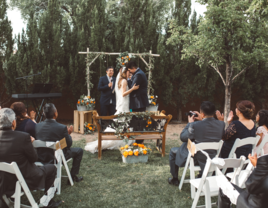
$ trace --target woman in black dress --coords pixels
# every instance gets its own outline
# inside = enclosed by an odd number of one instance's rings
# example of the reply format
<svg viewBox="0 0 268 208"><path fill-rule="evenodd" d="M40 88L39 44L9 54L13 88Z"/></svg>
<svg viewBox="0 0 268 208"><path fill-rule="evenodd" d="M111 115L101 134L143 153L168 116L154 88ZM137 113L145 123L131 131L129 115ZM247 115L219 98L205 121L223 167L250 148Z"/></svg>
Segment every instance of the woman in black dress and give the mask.
<svg viewBox="0 0 268 208"><path fill-rule="evenodd" d="M29 133L30 135L31 136L35 138L35 127L36 123L34 119L35 117L35 112L33 111L30 112L30 116L28 116L26 106L21 102L16 102L12 104L10 108L14 111L16 115L16 119L17 125L15 130L17 131L21 131Z"/></svg>
<svg viewBox="0 0 268 208"><path fill-rule="evenodd" d="M236 121L232 121L233 119L233 112L231 111L229 115L228 120L229 125L225 131L225 133L223 137L224 143L221 150L220 157L223 158L228 158L231 150L237 138L242 139L249 137L255 137L256 135L256 129L254 121L252 119L255 109L255 105L251 102L247 100L244 100L237 103L235 112L239 119ZM236 149L235 153L237 158L240 158L242 155L248 158L248 155L251 154L252 150L252 145L246 145ZM223 120L223 116L218 110L216 113L217 117L219 120Z"/></svg>

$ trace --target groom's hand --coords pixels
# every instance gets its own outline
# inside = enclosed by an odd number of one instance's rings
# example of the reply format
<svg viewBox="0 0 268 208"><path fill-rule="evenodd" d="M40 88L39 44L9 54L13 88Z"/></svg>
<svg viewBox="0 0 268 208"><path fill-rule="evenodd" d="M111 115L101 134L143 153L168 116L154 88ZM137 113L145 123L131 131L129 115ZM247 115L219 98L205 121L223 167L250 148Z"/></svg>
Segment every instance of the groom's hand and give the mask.
<svg viewBox="0 0 268 208"><path fill-rule="evenodd" d="M110 87L112 87L112 83L113 84L111 81L108 85Z"/></svg>

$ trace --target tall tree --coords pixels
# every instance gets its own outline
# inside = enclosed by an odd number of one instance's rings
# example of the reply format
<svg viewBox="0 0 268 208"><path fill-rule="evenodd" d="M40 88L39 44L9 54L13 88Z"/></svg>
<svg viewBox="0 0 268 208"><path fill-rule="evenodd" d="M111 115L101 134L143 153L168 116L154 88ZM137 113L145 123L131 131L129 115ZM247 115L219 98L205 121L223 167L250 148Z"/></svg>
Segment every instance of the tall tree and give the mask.
<svg viewBox="0 0 268 208"><path fill-rule="evenodd" d="M59 11L59 6L56 0L50 0L48 9L42 15L37 18L32 13L32 18L28 22L26 32L23 30L21 35L18 36L17 41L17 45L18 49L16 54L9 57L7 64L7 70L4 71L7 79L6 87L9 94L16 92L16 93L29 92L28 86L34 83L53 83L56 90L63 89L65 81L66 75L62 62L62 45L61 38L63 21ZM38 72L42 72L41 76L37 76L26 80L14 80L14 77L19 77L34 74Z"/></svg>
<svg viewBox="0 0 268 208"><path fill-rule="evenodd" d="M12 30L11 23L8 19L7 14L7 10L8 6L7 5L6 0L2 0L0 3L0 106L4 105L9 101L10 97L6 95L6 90L4 86L5 82L5 76L4 69L6 66L7 57L11 56L13 52L13 45L14 41L12 37Z"/></svg>
<svg viewBox="0 0 268 208"><path fill-rule="evenodd" d="M176 45L180 44L182 40L185 43L183 51L185 53L182 58L189 57L197 57L199 64L207 63L211 68L217 72L220 77L225 88L225 101L224 108L225 122L230 111L232 84L241 74L250 69L261 60L266 60L268 53L263 43L267 41L267 24L264 22L259 20L258 14L248 13L247 11L250 5L250 2L246 0L219 1L215 0L199 0L199 2L203 4L207 3L207 11L204 18L202 18L198 27L198 35L194 35L191 31L172 22L171 27L172 36L169 38L168 43ZM250 28L257 28L257 30L254 31Z"/></svg>

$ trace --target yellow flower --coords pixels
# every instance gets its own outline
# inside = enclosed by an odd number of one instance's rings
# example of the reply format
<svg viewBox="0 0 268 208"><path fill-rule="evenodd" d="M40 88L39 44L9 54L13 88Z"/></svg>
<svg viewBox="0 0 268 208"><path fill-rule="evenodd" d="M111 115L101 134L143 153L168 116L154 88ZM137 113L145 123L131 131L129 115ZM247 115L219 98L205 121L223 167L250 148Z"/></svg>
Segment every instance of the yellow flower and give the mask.
<svg viewBox="0 0 268 208"><path fill-rule="evenodd" d="M139 154L138 150L137 152L136 150L134 153L135 156L138 156Z"/></svg>
<svg viewBox="0 0 268 208"><path fill-rule="evenodd" d="M123 154L123 155L126 159L128 155L128 151L125 151Z"/></svg>
<svg viewBox="0 0 268 208"><path fill-rule="evenodd" d="M153 96L149 97L152 99L155 97Z"/></svg>
<svg viewBox="0 0 268 208"><path fill-rule="evenodd" d="M124 150L124 147L120 147L120 150Z"/></svg>
<svg viewBox="0 0 268 208"><path fill-rule="evenodd" d="M89 127L89 130L92 130L92 127Z"/></svg>
<svg viewBox="0 0 268 208"><path fill-rule="evenodd" d="M125 149L128 149L130 147L127 145L125 145Z"/></svg>
<svg viewBox="0 0 268 208"><path fill-rule="evenodd" d="M133 146L138 146L138 144L137 143L133 143Z"/></svg>
<svg viewBox="0 0 268 208"><path fill-rule="evenodd" d="M92 97L88 96L88 100L89 99Z"/></svg>
<svg viewBox="0 0 268 208"><path fill-rule="evenodd" d="M133 154L133 151L129 151L128 154L130 156L134 155Z"/></svg>
<svg viewBox="0 0 268 208"><path fill-rule="evenodd" d="M80 104L80 101L78 101L78 104Z"/></svg>
<svg viewBox="0 0 268 208"><path fill-rule="evenodd" d="M151 103L154 105L156 105L156 103L154 102Z"/></svg>
<svg viewBox="0 0 268 208"><path fill-rule="evenodd" d="M143 150L143 154L146 155L147 153L147 151L145 150Z"/></svg>

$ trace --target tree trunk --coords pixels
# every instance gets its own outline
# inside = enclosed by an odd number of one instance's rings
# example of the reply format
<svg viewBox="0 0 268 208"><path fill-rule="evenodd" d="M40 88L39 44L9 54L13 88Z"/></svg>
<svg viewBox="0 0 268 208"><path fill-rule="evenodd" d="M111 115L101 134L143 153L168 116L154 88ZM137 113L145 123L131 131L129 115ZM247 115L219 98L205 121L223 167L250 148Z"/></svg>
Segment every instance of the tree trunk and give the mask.
<svg viewBox="0 0 268 208"><path fill-rule="evenodd" d="M227 119L230 111L231 105L231 96L232 78L232 74L233 70L232 67L231 58L229 55L226 60L226 75L225 92L225 96L224 113L224 121L227 128L228 124Z"/></svg>
<svg viewBox="0 0 268 208"><path fill-rule="evenodd" d="M224 121L227 127L228 124L227 119L230 111L231 105L231 86L229 85L230 86L225 86L225 97L224 112Z"/></svg>

